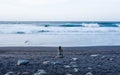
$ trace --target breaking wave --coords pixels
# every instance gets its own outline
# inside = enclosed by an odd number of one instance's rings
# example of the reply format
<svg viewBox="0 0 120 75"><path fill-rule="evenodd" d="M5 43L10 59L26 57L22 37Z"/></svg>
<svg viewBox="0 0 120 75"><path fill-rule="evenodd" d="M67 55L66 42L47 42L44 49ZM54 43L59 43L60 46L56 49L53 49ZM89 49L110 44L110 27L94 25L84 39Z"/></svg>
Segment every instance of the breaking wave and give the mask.
<svg viewBox="0 0 120 75"><path fill-rule="evenodd" d="M63 22L59 23L31 23L27 24L23 23L18 24L14 23L16 24L7 23L9 24L4 24L0 23L0 34L38 34L45 33L50 34L54 33L52 34L56 33L57 34L61 33L65 34L63 33L67 34L76 33L76 34L87 33L97 33L112 32L120 32L120 23L76 23L78 22L70 23L66 23Z"/></svg>

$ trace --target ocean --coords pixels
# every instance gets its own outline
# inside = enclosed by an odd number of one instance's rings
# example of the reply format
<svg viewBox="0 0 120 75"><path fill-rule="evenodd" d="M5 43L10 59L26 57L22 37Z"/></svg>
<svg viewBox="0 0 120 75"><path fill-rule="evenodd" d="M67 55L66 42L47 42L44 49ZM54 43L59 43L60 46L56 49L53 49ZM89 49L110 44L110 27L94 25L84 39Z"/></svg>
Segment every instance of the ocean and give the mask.
<svg viewBox="0 0 120 75"><path fill-rule="evenodd" d="M0 46L70 46L74 47L79 46L107 46L120 45L120 22L93 22L95 21L87 22L76 22L68 21L70 22L64 21L0 21Z"/></svg>

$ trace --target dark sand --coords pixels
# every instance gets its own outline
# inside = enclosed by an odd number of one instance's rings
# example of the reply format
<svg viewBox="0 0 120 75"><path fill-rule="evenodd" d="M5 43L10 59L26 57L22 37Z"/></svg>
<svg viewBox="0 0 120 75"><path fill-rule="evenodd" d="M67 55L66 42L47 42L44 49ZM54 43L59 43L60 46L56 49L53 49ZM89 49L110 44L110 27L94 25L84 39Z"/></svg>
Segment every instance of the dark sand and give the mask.
<svg viewBox="0 0 120 75"><path fill-rule="evenodd" d="M64 58L56 58L57 52L57 48L55 47L0 47L0 75L3 75L8 72L12 72L11 71L15 73L15 75L35 75L33 74L37 72L37 70L42 69L46 71L47 73L47 75L65 75L69 74L76 75L84 75L88 72L90 72L94 75L120 75L120 46L101 46L97 47L65 47L63 48L64 52ZM25 59L29 60L30 63L26 65L24 65L16 66L16 64L19 59ZM77 67L73 67L69 64L73 62L76 62ZM51 63L46 65L43 64L44 61L50 61ZM70 65L70 68L65 68L64 66L66 65ZM76 60L72 60L72 58L79 58ZM77 73L76 71L75 73L75 69L78 69ZM53 63L57 63L55 64L51 64Z"/></svg>

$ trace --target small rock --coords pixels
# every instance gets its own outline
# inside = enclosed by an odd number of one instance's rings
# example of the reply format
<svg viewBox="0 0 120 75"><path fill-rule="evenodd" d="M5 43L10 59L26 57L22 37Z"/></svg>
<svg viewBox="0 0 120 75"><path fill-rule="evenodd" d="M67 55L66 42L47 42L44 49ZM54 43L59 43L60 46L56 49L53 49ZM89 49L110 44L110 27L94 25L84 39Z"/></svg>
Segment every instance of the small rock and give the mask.
<svg viewBox="0 0 120 75"><path fill-rule="evenodd" d="M70 62L70 66L74 68L78 67L77 63L75 62Z"/></svg>
<svg viewBox="0 0 120 75"><path fill-rule="evenodd" d="M97 54L94 54L89 56L93 57L97 57L99 55Z"/></svg>
<svg viewBox="0 0 120 75"><path fill-rule="evenodd" d="M90 72L89 72L84 75L94 75Z"/></svg>
<svg viewBox="0 0 120 75"><path fill-rule="evenodd" d="M57 61L55 62L51 62L51 64L56 65L61 65L62 63Z"/></svg>
<svg viewBox="0 0 120 75"><path fill-rule="evenodd" d="M5 74L3 75L14 75L14 72L9 72Z"/></svg>
<svg viewBox="0 0 120 75"><path fill-rule="evenodd" d="M75 61L79 58L72 58L73 61Z"/></svg>
<svg viewBox="0 0 120 75"><path fill-rule="evenodd" d="M108 59L111 61L113 61L113 58Z"/></svg>
<svg viewBox="0 0 120 75"><path fill-rule="evenodd" d="M30 73L28 72L23 72L22 75L30 75Z"/></svg>
<svg viewBox="0 0 120 75"><path fill-rule="evenodd" d="M47 74L46 71L41 69L42 70L38 70L34 75L46 75Z"/></svg>
<svg viewBox="0 0 120 75"><path fill-rule="evenodd" d="M74 68L74 71L77 72L80 70L78 68Z"/></svg>
<svg viewBox="0 0 120 75"><path fill-rule="evenodd" d="M70 66L68 65L64 65L65 68L70 68Z"/></svg>
<svg viewBox="0 0 120 75"><path fill-rule="evenodd" d="M118 75L120 75L119 73Z"/></svg>
<svg viewBox="0 0 120 75"><path fill-rule="evenodd" d="M102 65L96 65L100 67Z"/></svg>
<svg viewBox="0 0 120 75"><path fill-rule="evenodd" d="M90 70L93 68L89 67L87 68Z"/></svg>
<svg viewBox="0 0 120 75"><path fill-rule="evenodd" d="M43 64L46 65L50 64L50 61L44 61Z"/></svg>
<svg viewBox="0 0 120 75"><path fill-rule="evenodd" d="M18 66L21 65L26 65L30 62L27 60L18 60L17 64Z"/></svg>
<svg viewBox="0 0 120 75"><path fill-rule="evenodd" d="M21 72L18 72L17 75L21 75Z"/></svg>
<svg viewBox="0 0 120 75"><path fill-rule="evenodd" d="M100 58L104 58L103 59L107 57L103 56Z"/></svg>

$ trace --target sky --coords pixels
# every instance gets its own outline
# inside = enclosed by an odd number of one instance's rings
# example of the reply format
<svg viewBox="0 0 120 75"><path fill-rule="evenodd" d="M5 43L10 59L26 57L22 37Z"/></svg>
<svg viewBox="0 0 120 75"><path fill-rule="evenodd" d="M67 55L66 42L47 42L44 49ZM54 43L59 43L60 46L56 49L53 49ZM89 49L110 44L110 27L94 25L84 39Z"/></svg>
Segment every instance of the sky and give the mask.
<svg viewBox="0 0 120 75"><path fill-rule="evenodd" d="M120 21L120 0L0 0L0 21Z"/></svg>

